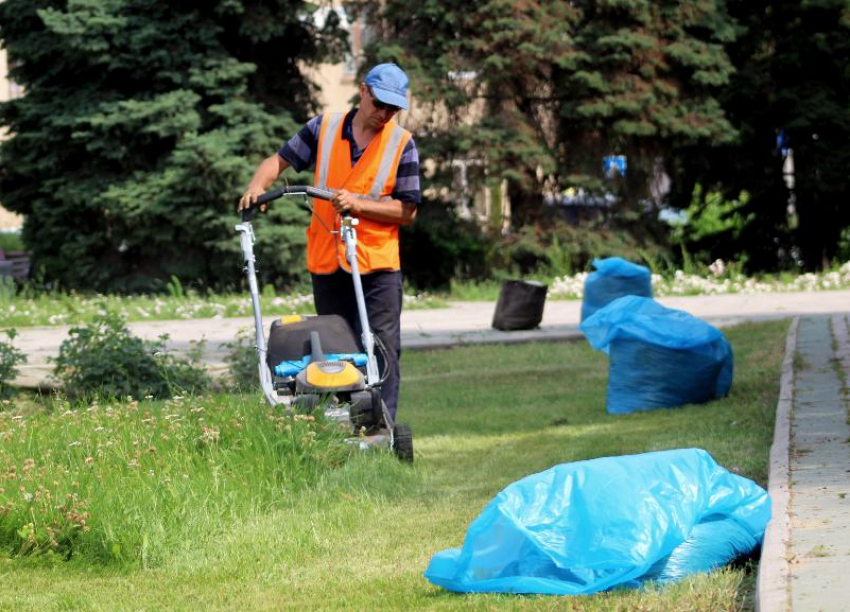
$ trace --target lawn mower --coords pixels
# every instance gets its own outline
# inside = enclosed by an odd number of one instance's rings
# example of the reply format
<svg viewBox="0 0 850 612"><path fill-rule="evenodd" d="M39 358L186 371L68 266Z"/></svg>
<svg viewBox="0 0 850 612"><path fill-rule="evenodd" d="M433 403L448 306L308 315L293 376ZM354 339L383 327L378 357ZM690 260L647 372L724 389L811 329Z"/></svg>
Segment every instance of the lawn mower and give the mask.
<svg viewBox="0 0 850 612"><path fill-rule="evenodd" d="M349 440L361 448L388 447L403 461L413 462L412 432L409 426L395 422L381 398L380 388L386 377L388 360L385 347L370 329L356 253L358 219L347 215L342 217L339 235L345 246L346 258L350 266L361 330L359 344L354 331L343 317L335 315L302 316L292 315L275 320L270 327L268 344L264 333L253 249L255 238L251 222L253 209L284 196L304 196L331 201L335 192L310 186L287 186L269 191L258 197L252 208L242 211L242 222L235 227L239 233L253 309L260 382L265 399L272 406L285 403L289 411L313 411L322 408L327 418L347 424L352 434ZM381 352L384 371L380 373L375 349Z"/></svg>

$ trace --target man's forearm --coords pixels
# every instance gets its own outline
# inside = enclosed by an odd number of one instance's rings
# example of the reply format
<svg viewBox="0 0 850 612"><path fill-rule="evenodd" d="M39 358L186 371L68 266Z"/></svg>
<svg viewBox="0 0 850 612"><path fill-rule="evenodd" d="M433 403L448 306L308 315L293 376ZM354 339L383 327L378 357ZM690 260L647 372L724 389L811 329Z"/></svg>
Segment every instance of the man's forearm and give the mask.
<svg viewBox="0 0 850 612"><path fill-rule="evenodd" d="M261 162L249 184L247 191L266 191L270 187L288 165L278 154L274 154Z"/></svg>
<svg viewBox="0 0 850 612"><path fill-rule="evenodd" d="M397 199L377 201L362 198L344 189L337 193L331 202L337 213L342 214L351 213L352 215L379 222L406 225L412 224L416 216L416 205L408 202L403 202Z"/></svg>
<svg viewBox="0 0 850 612"><path fill-rule="evenodd" d="M413 223L416 217L417 209L415 205L411 203L394 199L384 201L360 200L359 204L354 211L357 216L378 222L391 223L402 225L409 225Z"/></svg>
<svg viewBox="0 0 850 612"><path fill-rule="evenodd" d="M249 185L243 194L238 205L238 210L248 210L252 208L257 198L265 192L278 177L290 165L284 159L277 154L267 158L261 162L254 174ZM265 211L266 205L261 205L261 210Z"/></svg>

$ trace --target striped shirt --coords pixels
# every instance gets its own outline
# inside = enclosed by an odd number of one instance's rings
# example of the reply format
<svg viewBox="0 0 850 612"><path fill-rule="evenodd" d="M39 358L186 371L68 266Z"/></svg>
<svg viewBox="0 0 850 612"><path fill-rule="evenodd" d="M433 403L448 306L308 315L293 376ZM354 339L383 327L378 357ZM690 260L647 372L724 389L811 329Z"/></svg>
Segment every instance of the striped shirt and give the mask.
<svg viewBox="0 0 850 612"><path fill-rule="evenodd" d="M322 115L318 115L304 125L298 133L279 149L278 153L297 173L315 167ZM394 199L418 205L421 201L419 178L419 155L412 136L406 144L399 161L395 185L392 195ZM353 167L365 151L358 148L353 135L352 120L357 109L350 110L344 119L342 136L349 141Z"/></svg>

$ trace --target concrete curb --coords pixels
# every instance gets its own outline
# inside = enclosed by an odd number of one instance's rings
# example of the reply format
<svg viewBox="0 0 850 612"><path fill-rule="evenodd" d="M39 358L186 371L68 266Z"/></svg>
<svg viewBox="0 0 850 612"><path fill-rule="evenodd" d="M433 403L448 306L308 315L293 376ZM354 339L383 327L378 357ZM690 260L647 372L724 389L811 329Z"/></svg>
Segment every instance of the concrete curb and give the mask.
<svg viewBox="0 0 850 612"><path fill-rule="evenodd" d="M846 372L850 373L850 329L848 329L848 320L844 314L840 315L833 315L831 323L837 346L836 355L840 361L842 367Z"/></svg>
<svg viewBox="0 0 850 612"><path fill-rule="evenodd" d="M766 527L756 585L755 612L786 612L790 606L790 577L788 551L791 536L790 521L788 512L790 497L790 482L789 447L794 388L794 359L796 352L799 316L792 320L786 339L780 384L779 399L776 412L774 436L769 458L769 481L768 490L772 503L772 518Z"/></svg>
<svg viewBox="0 0 850 612"><path fill-rule="evenodd" d="M483 330L450 334L437 334L431 335L423 334L407 337L402 333L402 351L413 351L454 348L460 346L502 344L517 344L533 342L554 342L583 340L585 336L574 326L550 326L545 329L538 328L533 330L514 331Z"/></svg>

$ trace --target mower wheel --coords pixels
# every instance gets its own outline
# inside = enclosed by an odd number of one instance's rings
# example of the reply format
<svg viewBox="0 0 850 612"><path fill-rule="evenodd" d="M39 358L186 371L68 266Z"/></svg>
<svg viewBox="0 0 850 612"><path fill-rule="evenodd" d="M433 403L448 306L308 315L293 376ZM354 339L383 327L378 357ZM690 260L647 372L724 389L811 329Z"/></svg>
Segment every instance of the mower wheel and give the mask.
<svg viewBox="0 0 850 612"><path fill-rule="evenodd" d="M376 388L371 388L369 391L371 398L372 420L377 425L382 423L384 419L384 409L385 405L382 399L380 390Z"/></svg>
<svg viewBox="0 0 850 612"><path fill-rule="evenodd" d="M376 418L373 402L373 396L368 390L366 391L351 393L349 413L352 424L356 429L365 428L369 431L380 423L380 417Z"/></svg>
<svg viewBox="0 0 850 612"><path fill-rule="evenodd" d="M412 463L414 458L413 447L413 438L410 426L403 424L396 424L393 430L393 439L394 437L393 451L402 462Z"/></svg>

